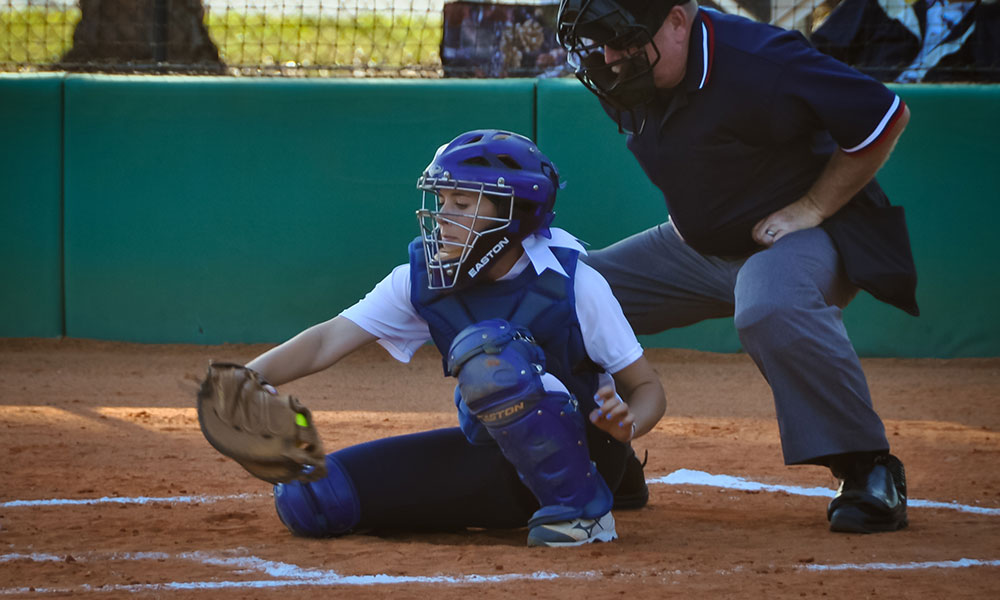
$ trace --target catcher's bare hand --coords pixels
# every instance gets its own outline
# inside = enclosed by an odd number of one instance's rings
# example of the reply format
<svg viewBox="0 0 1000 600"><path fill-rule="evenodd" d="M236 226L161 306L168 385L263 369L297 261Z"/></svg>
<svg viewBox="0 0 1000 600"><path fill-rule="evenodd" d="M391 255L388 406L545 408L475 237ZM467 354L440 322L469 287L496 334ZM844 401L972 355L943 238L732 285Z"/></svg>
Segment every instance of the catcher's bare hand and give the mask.
<svg viewBox="0 0 1000 600"><path fill-rule="evenodd" d="M254 476L270 483L286 483L293 480L313 481L326 476L325 453L309 410L293 397L280 395L252 369L234 363L212 363L197 395L198 418L204 436L218 451L236 461Z"/></svg>
<svg viewBox="0 0 1000 600"><path fill-rule="evenodd" d="M590 413L589 417L592 423L619 441L625 443L633 439L636 427L634 415L630 412L628 404L622 400L610 386L605 386L598 390L594 398L599 406Z"/></svg>

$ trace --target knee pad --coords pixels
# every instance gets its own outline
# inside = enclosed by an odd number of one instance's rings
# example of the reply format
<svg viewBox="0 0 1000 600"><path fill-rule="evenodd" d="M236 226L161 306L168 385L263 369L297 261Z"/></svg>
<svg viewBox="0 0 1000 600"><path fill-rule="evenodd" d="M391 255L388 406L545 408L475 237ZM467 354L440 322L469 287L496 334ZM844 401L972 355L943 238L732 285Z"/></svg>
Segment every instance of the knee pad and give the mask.
<svg viewBox="0 0 1000 600"><path fill-rule="evenodd" d="M448 372L458 379L458 399L460 418L467 412L472 414L489 432L492 428L515 420L533 407L545 393L540 377L544 372L544 353L524 328L516 328L504 320L494 319L472 325L460 332L453 341L448 356ZM468 436L472 427L462 427Z"/></svg>
<svg viewBox="0 0 1000 600"><path fill-rule="evenodd" d="M456 407L458 416L459 426L469 443L475 445L492 445L495 443L488 431L478 419L473 415L468 406L462 399L460 388L456 386L454 394L454 400Z"/></svg>
<svg viewBox="0 0 1000 600"><path fill-rule="evenodd" d="M293 534L305 537L332 537L348 533L360 522L360 502L353 483L343 466L333 455L326 455L327 476L317 481L306 483L298 481L273 486L276 510L281 521Z"/></svg>
<svg viewBox="0 0 1000 600"><path fill-rule="evenodd" d="M543 508L532 519L533 523L560 521L578 517L597 518L610 510L613 496L590 458L586 440L585 422L574 398L566 392L546 391L541 379L544 369L544 354L526 331L502 320L489 320L467 327L455 339L449 352L448 371L458 378L461 400L497 443L506 458L517 470L522 481L536 496Z"/></svg>

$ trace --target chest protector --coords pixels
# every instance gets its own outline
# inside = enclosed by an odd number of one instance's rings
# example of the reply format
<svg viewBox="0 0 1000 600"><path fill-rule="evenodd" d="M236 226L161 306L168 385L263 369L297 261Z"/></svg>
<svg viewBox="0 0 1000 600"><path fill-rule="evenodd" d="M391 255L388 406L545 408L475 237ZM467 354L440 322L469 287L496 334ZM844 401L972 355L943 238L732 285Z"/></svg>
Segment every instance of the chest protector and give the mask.
<svg viewBox="0 0 1000 600"><path fill-rule="evenodd" d="M498 318L527 329L544 352L546 370L560 379L578 401L584 414L588 414L594 406L593 396L597 389L598 375L602 370L587 355L575 307L574 278L579 252L564 248L552 248L553 252L569 278L548 269L538 276L531 266L512 280L481 283L466 289L452 290L428 290L424 253L419 237L409 247L409 257L411 284L411 301L418 314L427 322L434 342L444 358L444 370L447 375L446 356L456 335L468 326L485 320Z"/></svg>

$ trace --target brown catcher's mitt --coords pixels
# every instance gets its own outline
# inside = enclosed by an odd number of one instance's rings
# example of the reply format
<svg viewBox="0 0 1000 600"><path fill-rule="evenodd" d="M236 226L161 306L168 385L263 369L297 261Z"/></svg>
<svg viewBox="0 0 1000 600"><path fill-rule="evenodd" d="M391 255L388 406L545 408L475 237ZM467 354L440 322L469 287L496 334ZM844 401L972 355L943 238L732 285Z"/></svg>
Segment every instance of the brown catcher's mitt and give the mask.
<svg viewBox="0 0 1000 600"><path fill-rule="evenodd" d="M325 454L310 412L295 397L278 395L267 389L266 382L258 373L241 365L230 363L212 363L197 395L198 417L202 432L215 449L236 461L254 476L270 483L286 483L293 480L313 481L326 476Z"/></svg>

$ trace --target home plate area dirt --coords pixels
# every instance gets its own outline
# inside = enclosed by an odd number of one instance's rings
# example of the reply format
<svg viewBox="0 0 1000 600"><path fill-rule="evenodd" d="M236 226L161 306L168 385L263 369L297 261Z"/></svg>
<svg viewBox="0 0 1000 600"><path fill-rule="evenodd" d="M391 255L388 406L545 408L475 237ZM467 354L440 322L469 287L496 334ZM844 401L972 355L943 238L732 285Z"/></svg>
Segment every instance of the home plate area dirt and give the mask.
<svg viewBox="0 0 1000 600"><path fill-rule="evenodd" d="M194 391L210 359L244 362L270 347L265 345L152 345L72 339L0 339L0 566L0 596L19 598L319 598L655 598L995 598L1000 578L1000 359L864 359L874 398L896 453L906 465L910 496L910 527L897 533L871 535L831 534L824 511L837 483L826 469L783 465L770 391L748 356L659 349L647 352L668 393L668 415L635 445L640 457L648 453L649 504L642 509L616 512L618 541L567 549L525 547L526 530L356 534L336 539L308 540L292 537L275 516L271 488L213 450L201 435L194 409ZM282 387L312 408L328 451L380 437L454 425L451 382L441 375L439 356L428 346L404 366L373 345L328 370Z"/></svg>

